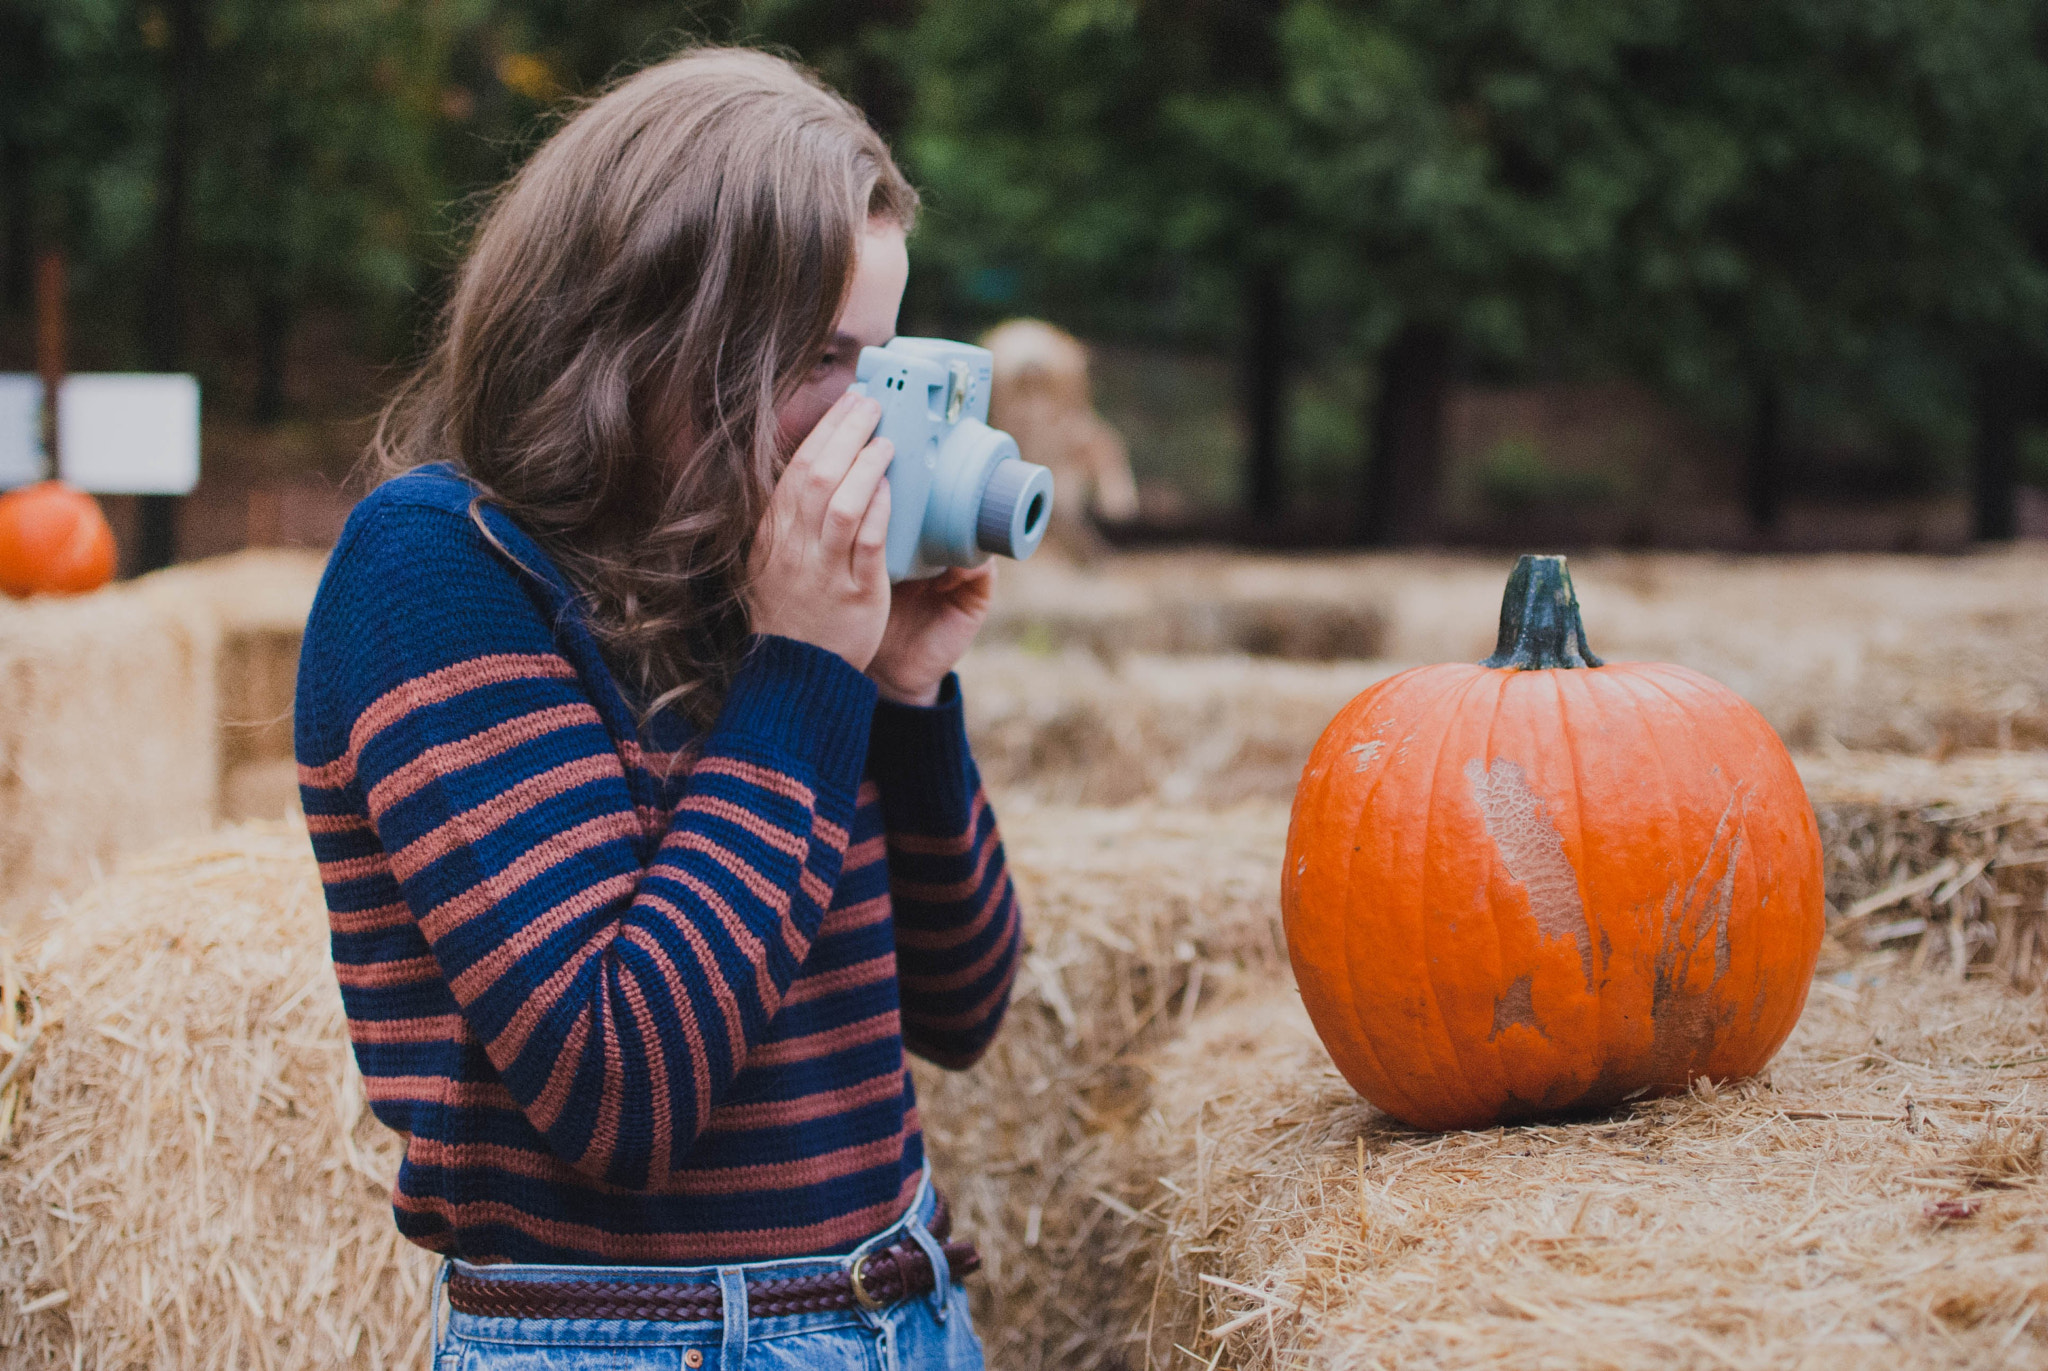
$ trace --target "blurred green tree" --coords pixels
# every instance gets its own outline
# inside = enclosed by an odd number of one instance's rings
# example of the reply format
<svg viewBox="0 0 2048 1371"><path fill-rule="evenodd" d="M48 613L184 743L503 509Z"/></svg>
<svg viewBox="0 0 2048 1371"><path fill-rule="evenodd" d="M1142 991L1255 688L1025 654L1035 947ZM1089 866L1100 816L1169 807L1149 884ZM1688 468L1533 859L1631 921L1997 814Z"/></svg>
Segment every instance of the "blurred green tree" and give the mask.
<svg viewBox="0 0 2048 1371"><path fill-rule="evenodd" d="M1072 307L1075 318L1139 333L1156 326L1280 359L1299 331L1271 302L1289 302L1374 372L1361 532L1370 541L1421 540L1432 533L1445 394L1461 358L1528 370L1623 365L1674 387L1749 394L1748 508L1760 528L1774 521L1783 486L1786 392L1812 376L1865 364L1903 329L1930 351L1969 367L2036 347L2043 281L2028 235L2045 140L2040 0L1776 0L1301 0L1230 7L1230 23L1198 0L929 0L910 46L918 101L907 146L934 204L929 240L968 299L1000 307ZM1276 502L1255 410L1248 487L1259 507ZM2012 395L2010 380L1979 384L1980 395Z"/></svg>

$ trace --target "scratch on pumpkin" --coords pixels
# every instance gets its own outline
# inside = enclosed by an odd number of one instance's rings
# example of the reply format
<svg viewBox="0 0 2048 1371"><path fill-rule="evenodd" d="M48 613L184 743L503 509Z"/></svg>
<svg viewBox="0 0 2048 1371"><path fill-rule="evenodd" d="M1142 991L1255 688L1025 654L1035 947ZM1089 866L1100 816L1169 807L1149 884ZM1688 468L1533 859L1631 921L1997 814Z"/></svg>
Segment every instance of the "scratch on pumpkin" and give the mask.
<svg viewBox="0 0 2048 1371"><path fill-rule="evenodd" d="M1487 769L1475 758L1464 769L1487 832L1510 876L1524 887L1538 928L1547 939L1571 938L1578 947L1586 988L1593 989L1594 973L1591 934L1576 873L1564 849L1562 838L1541 797L1529 786L1525 771L1511 759L1499 758Z"/></svg>

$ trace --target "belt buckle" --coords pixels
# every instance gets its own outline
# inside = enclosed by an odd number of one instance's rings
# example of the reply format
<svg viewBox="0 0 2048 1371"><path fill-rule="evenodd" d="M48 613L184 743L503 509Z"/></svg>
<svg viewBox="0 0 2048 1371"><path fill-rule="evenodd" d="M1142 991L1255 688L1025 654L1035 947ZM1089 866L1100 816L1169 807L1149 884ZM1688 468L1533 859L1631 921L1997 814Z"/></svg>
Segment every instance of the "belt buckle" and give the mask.
<svg viewBox="0 0 2048 1371"><path fill-rule="evenodd" d="M863 1278L867 1263L877 1254L872 1250L855 1258L849 1272L852 1293L857 1304L864 1310L871 1313L880 1311L886 1306L867 1291Z"/></svg>

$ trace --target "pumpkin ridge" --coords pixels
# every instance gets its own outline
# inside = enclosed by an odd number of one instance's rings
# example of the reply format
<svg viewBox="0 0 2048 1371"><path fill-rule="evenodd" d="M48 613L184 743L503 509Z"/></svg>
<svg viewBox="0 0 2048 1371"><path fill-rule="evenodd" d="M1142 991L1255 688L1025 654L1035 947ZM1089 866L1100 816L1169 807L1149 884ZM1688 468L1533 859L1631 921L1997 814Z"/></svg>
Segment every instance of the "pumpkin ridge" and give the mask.
<svg viewBox="0 0 2048 1371"><path fill-rule="evenodd" d="M1348 991L1337 1010L1356 1023L1358 1038L1373 1065L1381 1091L1397 1098L1404 1108L1404 1117L1420 1117L1429 1111L1416 1108L1417 1100L1400 1082L1400 1074L1388 1069L1385 1057L1357 1013ZM1365 718L1377 711L1398 718L1388 707L1388 700L1426 675L1440 668L1420 665L1372 687L1362 696L1359 717ZM1377 773L1373 777L1358 807L1361 815L1371 807L1395 762L1402 739L1397 738ZM1347 935L1342 941L1346 985L1355 984L1356 961L1351 940Z"/></svg>
<svg viewBox="0 0 2048 1371"><path fill-rule="evenodd" d="M1566 691L1568 682L1579 692L1585 705L1590 706L1598 699L1590 678L1579 678L1553 673L1550 678L1555 694L1555 703L1565 744L1563 751L1571 772L1571 796L1574 808L1574 828L1581 846L1580 860L1573 868L1580 881L1580 897L1583 909L1585 896L1584 873L1588 829L1585 810L1584 775L1580 762L1577 739L1569 725L1572 714L1567 704ZM1588 990L1593 1000L1592 1020L1597 1042L1604 1036L1607 974L1611 960L1611 934L1605 929L1604 921L1598 932L1598 971L1588 975ZM1593 941L1595 932L1590 914L1586 919L1588 940Z"/></svg>
<svg viewBox="0 0 2048 1371"><path fill-rule="evenodd" d="M1481 1105L1479 1086L1473 1079L1474 1073L1443 1010L1441 993L1436 981L1434 959L1430 956L1431 906L1429 895L1431 865L1426 856L1433 848L1432 837L1443 761L1473 689L1488 677L1482 672L1467 680L1444 711L1450 721L1450 727L1440 730L1429 776L1429 784L1423 804L1422 863L1418 894L1421 913L1419 924L1423 953L1422 982L1427 991L1430 1022L1436 1033L1450 1049L1450 1061L1456 1068L1455 1092L1465 1094L1467 1105ZM1461 1117L1472 1117L1486 1110L1460 1110Z"/></svg>

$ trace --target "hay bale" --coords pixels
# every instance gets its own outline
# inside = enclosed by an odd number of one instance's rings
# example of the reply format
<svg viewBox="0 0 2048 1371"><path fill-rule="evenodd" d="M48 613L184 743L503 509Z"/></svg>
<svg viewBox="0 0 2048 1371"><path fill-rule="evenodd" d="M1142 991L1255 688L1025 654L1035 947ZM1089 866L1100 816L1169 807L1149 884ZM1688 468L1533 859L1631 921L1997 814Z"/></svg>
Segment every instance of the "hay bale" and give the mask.
<svg viewBox="0 0 2048 1371"><path fill-rule="evenodd" d="M1852 949L1902 948L1915 969L1942 968L1955 975L1994 976L2028 988L2048 977L2048 773L2048 753L1963 754L1941 762L1918 758L1837 752L1798 760L1821 826L1832 935Z"/></svg>
<svg viewBox="0 0 2048 1371"><path fill-rule="evenodd" d="M0 1363L115 1368L386 1367L423 1361L431 1258L398 1237L388 1206L399 1141L370 1116L349 1050L339 996L327 957L325 909L303 827L275 823L231 829L136 856L64 911L34 955L31 970L49 1024L34 1054L29 1093L12 1146L0 1156Z"/></svg>
<svg viewBox="0 0 2048 1371"><path fill-rule="evenodd" d="M1153 1106L1089 1178L1119 1207L1100 1226L1132 1277L1101 1307L1096 1339L1136 1368L1219 1363L1239 1368L1393 1366L1657 1367L1826 1365L1879 1367L2048 1364L2048 1272L2038 1252L2048 1201L2042 1170L2044 1009L2038 999L1992 983L1917 978L1877 962L1820 983L1806 1016L1765 1079L1642 1105L1594 1121L1435 1135L1407 1132L1363 1103L1334 1072L1291 992L1251 1000L1209 1016L1154 1058Z"/></svg>
<svg viewBox="0 0 2048 1371"><path fill-rule="evenodd" d="M387 1207L398 1142L366 1112L329 963L318 877L301 826L250 824L133 857L53 921L32 967L48 1020L19 1134L0 1162L0 1359L117 1367L388 1365L417 1356L430 1259L399 1240ZM1202 1004L1282 974L1271 869L1287 817L1277 805L1227 811L1083 810L1006 804L1005 835L1029 911L1030 947L1011 1018L986 1062L967 1075L918 1071L930 1147L963 1221L988 1253L987 1279L977 1283L985 1334L1000 1366L1070 1365L1058 1349L1091 1322L1087 1257L1090 1196L1070 1183L1101 1143L1101 1127L1145 1097L1132 1055L1176 1033Z"/></svg>
<svg viewBox="0 0 2048 1371"><path fill-rule="evenodd" d="M281 549L251 550L184 566L149 579L159 593L200 599L219 620L222 634L217 663L221 784L220 819L278 818L298 808L293 732L293 706L300 644L314 594L326 562L325 554Z"/></svg>
<svg viewBox="0 0 2048 1371"><path fill-rule="evenodd" d="M80 888L121 853L212 826L219 793L217 658L222 635L218 619L201 604L157 596L141 586L123 586L73 600L0 604L0 931L16 924L58 892Z"/></svg>
<svg viewBox="0 0 2048 1371"><path fill-rule="evenodd" d="M1234 657L1179 658L1130 653L1111 662L1075 648L1049 655L1013 648L983 647L970 654L960 667L976 756L987 778L1006 793L1059 803L1118 804L1145 797L1175 804L1227 807L1247 798L1290 801L1309 750L1331 718L1357 693L1398 668L1376 661L1313 664Z"/></svg>
<svg viewBox="0 0 2048 1371"><path fill-rule="evenodd" d="M1026 914L1028 948L1007 1021L986 1058L969 1073L916 1069L921 1118L940 1182L984 1254L984 1274L973 1283L977 1320L993 1365L1019 1371L1104 1365L1095 1346L1109 1272L1096 1263L1103 1207L1091 1191L1116 1165L1107 1153L1149 1103L1149 1083L1138 1064L1143 1051L1180 1031L1203 1004L1285 976L1286 952L1278 937L1276 869L1287 817L1283 807L1259 804L1218 813L1139 806L1113 810L1003 804L1006 846Z"/></svg>
<svg viewBox="0 0 2048 1371"><path fill-rule="evenodd" d="M2048 747L2048 555L2039 546L1946 559L1864 556L1736 559L1674 554L1597 554L1572 558L1593 647L1611 660L1662 660L1693 666L1730 686L1759 708L1793 747L1946 753L1961 748ZM1317 557L1133 554L1087 572L1037 560L1009 571L989 636L1045 650L1076 644L1113 656L1124 651L1229 651L1295 655L1291 643L1341 642L1340 655L1405 661L1480 660L1492 649L1501 591L1513 558L1408 553ZM1230 627L1233 606L1256 606L1255 630Z"/></svg>
<svg viewBox="0 0 2048 1371"><path fill-rule="evenodd" d="M0 930L15 925L55 895L82 888L119 855L212 827L229 797L228 817L277 816L295 801L296 785L286 777L291 757L291 707L298 641L324 559L307 553L261 551L180 567L75 599L0 603Z"/></svg>

